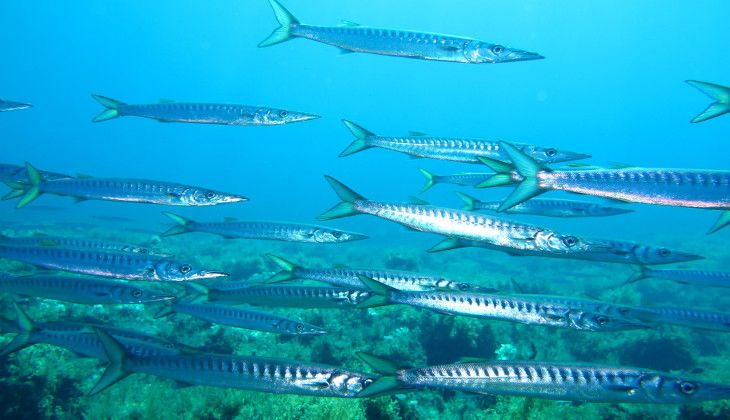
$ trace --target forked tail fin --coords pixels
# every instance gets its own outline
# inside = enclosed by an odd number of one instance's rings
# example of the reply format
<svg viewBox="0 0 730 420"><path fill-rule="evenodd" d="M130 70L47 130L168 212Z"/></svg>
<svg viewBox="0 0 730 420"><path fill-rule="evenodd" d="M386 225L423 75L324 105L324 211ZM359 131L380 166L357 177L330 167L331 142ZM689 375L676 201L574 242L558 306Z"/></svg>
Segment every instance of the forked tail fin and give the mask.
<svg viewBox="0 0 730 420"><path fill-rule="evenodd" d="M161 236L170 236L185 233L190 231L189 226L193 221L173 213L167 212L161 212L166 216L176 223L176 224L160 235Z"/></svg>
<svg viewBox="0 0 730 420"><path fill-rule="evenodd" d="M544 191L539 185L537 178L537 173L547 169L543 166L511 144L504 142L499 143L503 149L508 155L514 167L520 175L524 178L518 185L514 191L505 199L497 210L499 212L507 210L544 192Z"/></svg>
<svg viewBox="0 0 730 420"><path fill-rule="evenodd" d="M364 197L337 180L331 176L325 175L325 178L338 196L342 201L329 210L319 216L319 220L328 220L356 215L361 213L355 209L355 201L365 200L365 197Z"/></svg>
<svg viewBox="0 0 730 420"><path fill-rule="evenodd" d="M99 95L92 94L91 96L98 102L106 108L91 121L94 122L100 122L105 121L116 118L120 116L119 111L119 107L126 104L123 102L110 98Z"/></svg>
<svg viewBox="0 0 730 420"><path fill-rule="evenodd" d="M280 257L273 254L266 254L266 257L277 265L281 270L265 281L265 283L275 283L287 281L292 280L297 278L295 271L299 267L295 264L285 259Z"/></svg>
<svg viewBox="0 0 730 420"><path fill-rule="evenodd" d="M344 157L372 147L367 141L368 137L374 136L376 135L359 125L345 119L341 120L355 137L355 140L344 150L339 155L339 157Z"/></svg>
<svg viewBox="0 0 730 420"><path fill-rule="evenodd" d="M716 101L711 104L701 113L691 120L692 123L697 123L705 121L730 112L730 87L694 80L685 81Z"/></svg>
<svg viewBox="0 0 730 420"><path fill-rule="evenodd" d="M275 29L267 38L258 44L258 47L265 47L281 43L293 38L291 32L292 26L300 23L293 15L276 0L270 0L270 3L280 26Z"/></svg>
<svg viewBox="0 0 730 420"><path fill-rule="evenodd" d="M14 306L17 316L18 331L16 336L0 351L0 357L16 352L33 344L30 341L32 331L35 329L33 322L23 310L14 302Z"/></svg>

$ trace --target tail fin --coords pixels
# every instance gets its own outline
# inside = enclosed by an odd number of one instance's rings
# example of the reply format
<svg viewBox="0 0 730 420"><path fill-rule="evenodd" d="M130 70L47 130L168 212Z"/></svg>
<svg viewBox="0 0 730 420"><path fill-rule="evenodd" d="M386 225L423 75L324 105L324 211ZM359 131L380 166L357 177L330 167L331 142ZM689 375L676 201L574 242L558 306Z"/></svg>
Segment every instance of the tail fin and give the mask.
<svg viewBox="0 0 730 420"><path fill-rule="evenodd" d="M355 201L366 200L365 198L337 180L330 176L325 175L325 178L338 196L342 201L329 210L319 216L319 220L328 220L351 216L359 214L359 213L354 206Z"/></svg>
<svg viewBox="0 0 730 420"><path fill-rule="evenodd" d="M27 185L23 185L23 196L17 204L15 208L21 208L33 201L41 195L39 188L42 178L40 172L34 167L30 163L26 162L26 167ZM14 195L20 196L20 194L12 190L7 196Z"/></svg>
<svg viewBox="0 0 730 420"><path fill-rule="evenodd" d="M511 172L515 169L511 164L494 159L480 156L476 158L491 169L497 173L489 177L484 181L477 185L476 188L487 188L496 187L513 184L515 182L512 178Z"/></svg>
<svg viewBox="0 0 730 420"><path fill-rule="evenodd" d="M377 372L381 374L386 375L377 379L357 394L357 397L371 397L389 394L397 392L406 389L406 388L395 376L402 368L391 361L365 352L356 352L356 355L364 362Z"/></svg>
<svg viewBox="0 0 730 420"><path fill-rule="evenodd" d="M507 210L544 192L540 187L536 177L539 172L546 169L541 165L530 157L523 153L513 145L502 141L500 144L503 149L508 155L518 173L525 178L518 185L516 189L504 200L502 204L496 211L500 212Z"/></svg>
<svg viewBox="0 0 730 420"><path fill-rule="evenodd" d="M274 283L292 280L297 278L295 271L299 267L293 263L285 259L275 255L271 254L266 254L266 257L277 265L281 270L268 279L267 278L266 283Z"/></svg>
<svg viewBox="0 0 730 420"><path fill-rule="evenodd" d="M623 283L628 284L636 282L645 279L649 277L649 272L647 268L642 265L632 267L634 270L633 274Z"/></svg>
<svg viewBox="0 0 730 420"><path fill-rule="evenodd" d="M697 123L705 121L730 112L730 87L729 87L700 81L690 80L685 81L715 100L715 102L711 104L701 113L691 120L692 123Z"/></svg>
<svg viewBox="0 0 730 420"><path fill-rule="evenodd" d="M0 357L16 352L33 344L30 341L31 332L35 329L33 322L23 310L14 302L13 304L16 310L18 327L18 332L11 342L4 347L0 353Z"/></svg>
<svg viewBox="0 0 730 420"><path fill-rule="evenodd" d="M120 116L118 108L123 105L127 105L125 103L120 101L99 95L92 94L91 96L99 103L106 108L91 121L94 122L100 122L116 118Z"/></svg>
<svg viewBox="0 0 730 420"><path fill-rule="evenodd" d="M124 368L124 361L127 356L127 352L122 344L108 333L94 326L94 330L100 340L109 361L109 364L99 380L89 393L89 395L94 395L104 390L125 377L129 374Z"/></svg>
<svg viewBox="0 0 730 420"><path fill-rule="evenodd" d="M345 125L355 137L355 140L344 150L339 155L339 157L344 157L361 151L373 147L367 143L367 138L371 136L375 136L375 134L356 124L348 120L343 119L342 121Z"/></svg>
<svg viewBox="0 0 730 420"><path fill-rule="evenodd" d="M420 169L420 171L426 178L426 183L420 192L423 193L430 189L431 188L437 183L439 183L435 181L435 175L427 170L425 169Z"/></svg>
<svg viewBox="0 0 730 420"><path fill-rule="evenodd" d="M467 194L459 192L455 193L464 201L465 205L462 210L469 211L474 211L479 200Z"/></svg>
<svg viewBox="0 0 730 420"><path fill-rule="evenodd" d="M183 298L188 302L193 302L197 303L208 299L209 292L209 288L202 284L191 282L184 282L183 285L185 288L185 293Z"/></svg>
<svg viewBox="0 0 730 420"><path fill-rule="evenodd" d="M25 188L26 188L25 184L15 181L9 180L5 180L7 181L3 181L11 190L2 197L2 200L8 200L23 196L25 193Z"/></svg>
<svg viewBox="0 0 730 420"><path fill-rule="evenodd" d="M161 212L168 217L177 224L173 226L159 236L170 236L185 233L190 231L189 226L193 221L185 218L176 214L168 212Z"/></svg>
<svg viewBox="0 0 730 420"><path fill-rule="evenodd" d="M363 275L358 275L358 277L362 283L366 286L368 290L372 292L373 296L370 297L357 305L358 308L368 308L380 306L384 306L390 304L390 293L398 290Z"/></svg>
<svg viewBox="0 0 730 420"><path fill-rule="evenodd" d="M273 31L265 40L258 44L258 47L265 47L284 42L292 38L291 30L292 26L300 23L293 15L276 0L270 0L270 3L280 26Z"/></svg>
<svg viewBox="0 0 730 420"><path fill-rule="evenodd" d="M708 234L711 234L718 231L723 228L729 225L730 225L730 211L724 211L720 216L713 226L708 232Z"/></svg>

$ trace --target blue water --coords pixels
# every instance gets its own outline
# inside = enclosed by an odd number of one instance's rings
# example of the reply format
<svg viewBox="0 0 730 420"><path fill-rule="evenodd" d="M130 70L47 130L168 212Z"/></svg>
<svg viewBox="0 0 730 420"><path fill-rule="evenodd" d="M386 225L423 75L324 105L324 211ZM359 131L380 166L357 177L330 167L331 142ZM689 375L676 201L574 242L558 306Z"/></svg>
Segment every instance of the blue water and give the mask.
<svg viewBox="0 0 730 420"><path fill-rule="evenodd" d="M34 109L0 114L0 162L19 164L28 160L40 169L97 176L156 179L197 185L244 195L252 199L242 204L180 210L181 214L200 220L219 220L222 216L315 223L317 215L338 201L322 176L331 174L370 199L399 201L418 192L424 181L417 168L426 168L438 174L488 170L480 166L410 158L401 154L373 148L343 159L336 157L353 139L339 119L347 118L378 134L397 135L414 129L428 134L514 140L593 154L594 163L622 162L649 167L728 169L728 115L696 125L688 122L712 101L683 81L690 78L729 85L730 52L725 29L730 19L730 4L723 1L682 2L636 1L487 2L475 0L285 1L284 5L303 23L333 25L344 19L375 27L409 29L468 36L543 54L546 60L494 65L473 65L422 61L365 54L341 54L334 48L300 38L261 50L257 45L278 25L266 0L210 2L144 1L0 2L1 45L0 97L34 104ZM707 239L703 236L718 215L712 211L634 205L636 214L598 220L558 220L528 217L521 220L593 236L679 246L690 243L688 251L709 253L706 265L721 270L729 261L712 256L712 249L695 249L703 243L725 246L728 230ZM90 96L93 92L131 103L151 103L160 99L272 106L322 115L318 120L274 127L241 127L162 123L131 116L97 124L89 122L102 108ZM137 225L161 231L166 223L159 206L98 202L72 203L71 199L43 196L24 210L15 210L12 202L0 202L0 219L26 222L56 220L87 222L92 214L133 217ZM371 234L371 243L356 245L377 253L381 245L425 250L439 239L433 235L407 232L397 225L365 216L329 222L330 226ZM422 196L431 202L453 207L461 206L452 186L438 185ZM508 188L489 191L466 191L486 200L505 197ZM467 251L472 258L492 259L498 253ZM420 256L427 263L447 257ZM38 205L53 206L45 211L32 211ZM556 267L565 262L550 262L542 267ZM542 259L530 263L539 271Z"/></svg>

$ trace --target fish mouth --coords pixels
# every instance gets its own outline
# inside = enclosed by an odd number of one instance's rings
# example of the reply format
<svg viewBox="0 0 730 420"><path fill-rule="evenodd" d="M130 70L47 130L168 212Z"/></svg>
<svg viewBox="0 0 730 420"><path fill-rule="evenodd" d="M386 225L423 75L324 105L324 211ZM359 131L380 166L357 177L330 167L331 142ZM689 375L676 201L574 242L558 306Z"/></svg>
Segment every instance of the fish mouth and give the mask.
<svg viewBox="0 0 730 420"><path fill-rule="evenodd" d="M204 279L210 279L215 278L228 277L229 275L230 274L220 271L201 271L191 280Z"/></svg>
<svg viewBox="0 0 730 420"><path fill-rule="evenodd" d="M529 61L545 59L545 57L537 53L530 52L526 51L516 50L512 50L503 61L507 62L522 61Z"/></svg>
<svg viewBox="0 0 730 420"><path fill-rule="evenodd" d="M226 200L224 201L227 203L231 203L248 201L250 199L244 196L234 195L228 195Z"/></svg>
<svg viewBox="0 0 730 420"><path fill-rule="evenodd" d="M321 116L313 114L298 113L292 118L292 122L300 122L317 119L321 118Z"/></svg>
<svg viewBox="0 0 730 420"><path fill-rule="evenodd" d="M673 261L667 263L685 262L700 260L706 259L706 257L700 255L688 253L676 253L674 256Z"/></svg>
<svg viewBox="0 0 730 420"><path fill-rule="evenodd" d="M355 233L348 233L347 241L355 241L364 240L369 238L369 236L363 234Z"/></svg>

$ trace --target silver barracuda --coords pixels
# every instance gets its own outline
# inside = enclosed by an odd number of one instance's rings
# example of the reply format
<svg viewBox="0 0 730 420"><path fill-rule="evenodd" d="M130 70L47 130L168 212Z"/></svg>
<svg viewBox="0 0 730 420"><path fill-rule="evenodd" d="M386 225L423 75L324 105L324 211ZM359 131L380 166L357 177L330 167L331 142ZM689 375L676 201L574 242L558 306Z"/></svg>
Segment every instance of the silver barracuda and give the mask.
<svg viewBox="0 0 730 420"><path fill-rule="evenodd" d="M166 101L161 103L134 105L99 95L91 95L95 100L106 108L91 122L98 122L105 121L122 116L134 116L152 119L162 122L176 122L246 126L256 126L277 125L303 121L320 118L316 115L281 109L266 107L229 104L176 102Z"/></svg>
<svg viewBox="0 0 730 420"><path fill-rule="evenodd" d="M9 164L0 164L0 181L5 182L9 181L22 182L28 179L27 171L25 166ZM43 179L49 180L52 179L73 178L69 175L46 171L38 171Z"/></svg>
<svg viewBox="0 0 730 420"><path fill-rule="evenodd" d="M206 354L170 356L137 356L128 353L117 340L102 330L96 330L111 363L90 393L95 394L102 391L132 373L144 373L170 379L189 385L200 385L248 390L278 394L290 394L347 398L356 397L374 381L377 376L325 365L279 359L228 355Z"/></svg>
<svg viewBox="0 0 730 420"><path fill-rule="evenodd" d="M252 285L248 283L244 285L238 285L227 283L215 283L206 288L198 284L188 284L194 287L196 292L206 296L209 301L220 301L230 303L242 303L259 306L305 308L340 308L353 307L372 296L371 292L361 289L334 287L304 286L270 286Z"/></svg>
<svg viewBox="0 0 730 420"><path fill-rule="evenodd" d="M387 360L370 354L359 352L357 356L383 375L360 394L369 397L390 393L426 389L446 391L458 391L491 395L517 396L575 402L640 403L663 404L682 404L730 398L730 385L712 383L640 368L592 366L550 362L516 361L447 364L418 368L404 369Z"/></svg>
<svg viewBox="0 0 730 420"><path fill-rule="evenodd" d="M134 284L123 281L94 278L74 277L58 275L54 276L22 276L0 275L0 292L85 304L130 304L155 302L173 299L175 295L163 290L157 290L149 286Z"/></svg>
<svg viewBox="0 0 730 420"><path fill-rule="evenodd" d="M226 306L189 302L174 302L157 314L156 318L170 315L174 313L184 314L208 321L212 323L285 335L315 335L326 334L325 330L319 327L292 319L273 314Z"/></svg>
<svg viewBox="0 0 730 420"><path fill-rule="evenodd" d="M631 315L639 319L654 324L664 324L680 326L696 329L720 331L730 332L730 314L703 310L680 307L634 307Z"/></svg>
<svg viewBox="0 0 730 420"><path fill-rule="evenodd" d="M505 213L514 214L520 214L551 217L573 218L582 217L602 217L618 215L633 212L634 210L601 205L593 203L573 200L551 199L532 199L517 205L505 211ZM464 201L465 205L463 209L467 211L477 211L482 210L497 211L503 202L497 201L481 201L465 193L457 192L456 194Z"/></svg>
<svg viewBox="0 0 730 420"><path fill-rule="evenodd" d="M13 246L0 243L0 257L19 261L49 269L60 270L74 273L130 280L167 281L186 281L210 278L225 277L227 273L199 269L194 267L190 264L176 261L168 258L146 255L98 250L55 247Z"/></svg>
<svg viewBox="0 0 730 420"><path fill-rule="evenodd" d="M15 333L16 335L0 352L0 357L39 343L49 344L67 349L79 355L107 361L106 354L93 328L100 328L113 336L122 343L127 351L138 356L149 355L171 355L196 352L195 349L135 331L117 328L105 325L81 323L62 322L36 323L16 305L17 321L17 326L4 325L7 329L2 333Z"/></svg>
<svg viewBox="0 0 730 420"><path fill-rule="evenodd" d="M634 274L628 279L626 283L631 283L650 278L669 280L681 284L697 286L724 287L730 287L730 272L725 272L701 270L657 270L642 266L638 266Z"/></svg>
<svg viewBox="0 0 730 420"><path fill-rule="evenodd" d="M51 194L72 197L78 201L91 200L97 200L131 202L181 206L207 206L245 201L246 197L198 187L169 182L134 179L108 178L70 178L45 180L39 171L30 164L25 164L28 177L27 182L4 181L12 189L3 199L22 197L17 204L18 208L25 206L43 194Z"/></svg>
<svg viewBox="0 0 730 420"><path fill-rule="evenodd" d="M0 99L0 112L13 111L25 109L33 107L33 105L25 103L18 102Z"/></svg>
<svg viewBox="0 0 730 420"><path fill-rule="evenodd" d="M423 291L441 289L465 291L484 291L495 292L495 289L452 280L439 276L432 276L413 272L390 270L347 268L305 268L272 254L267 254L268 258L276 264L281 270L269 279L267 283L293 280L297 279L317 281L330 284L334 286L367 290L358 277L362 275L380 282L399 290Z"/></svg>
<svg viewBox="0 0 730 420"><path fill-rule="evenodd" d="M448 238L428 250L434 252L468 246L477 246L506 252L510 254L582 259L636 264L634 248L624 249L625 243L601 240L589 240L543 228L514 222L496 217L488 217L477 213L432 206L380 202L367 199L333 178L324 176L342 201L319 217L322 221L361 214L369 214L398 223L415 230L443 235ZM642 247L647 253L655 251L665 255L660 256L663 262L680 262L703 258L696 255L678 252L663 248Z"/></svg>
<svg viewBox="0 0 730 420"><path fill-rule="evenodd" d="M219 235L229 239L236 238L267 240L275 240L291 242L314 243L339 243L367 239L366 235L315 225L281 222L259 221L241 221L229 218L222 222L197 222L169 212L162 212L177 224L160 235L168 236L192 232L201 232Z"/></svg>
<svg viewBox="0 0 730 420"><path fill-rule="evenodd" d="M646 323L621 317L611 316L604 313L591 312L579 307L573 307L548 299L543 299L539 296L523 295L502 295L475 293L429 291L425 292L399 291L366 277L360 277L375 295L357 306L361 308L366 308L392 304L402 304L422 308L449 315L458 315L515 322L531 325L537 325L587 331L618 331L645 328L649 328Z"/></svg>
<svg viewBox="0 0 730 420"><path fill-rule="evenodd" d="M469 163L479 163L481 157L500 159L505 159L507 156L502 149L501 142L497 140L488 140L468 138L434 137L426 135L408 136L379 136L348 120L343 120L345 125L356 138L339 156L344 157L360 151L375 147L396 151L417 157ZM538 161L550 163L568 161L588 158L590 155L541 146L521 144L517 147L525 153Z"/></svg>
<svg viewBox="0 0 730 420"><path fill-rule="evenodd" d="M628 202L721 210L726 210L710 231L712 233L730 224L730 171L636 168L584 170L551 170L520 151L519 147L503 142L502 146L515 168L524 179L504 201L497 211L504 211L547 191L556 190L595 196Z"/></svg>
<svg viewBox="0 0 730 420"><path fill-rule="evenodd" d="M580 241L582 248L573 253L555 253L548 255L537 255L557 258L567 258L593 261L640 265L653 265L677 263L703 259L704 257L697 255L667 248L613 240L567 237L568 242ZM430 248L427 252L437 252L467 247L475 247L493 250L506 251L500 247L495 246L485 241L473 240L451 237ZM508 254L525 256L530 255L536 255L534 252L519 250L509 250Z"/></svg>
<svg viewBox="0 0 730 420"><path fill-rule="evenodd" d="M421 190L422 193L427 191L437 184L448 184L461 186L476 187L494 175L493 173L469 172L446 175L436 175L425 169L420 169L420 172L426 177L426 183Z"/></svg>
<svg viewBox="0 0 730 420"><path fill-rule="evenodd" d="M348 21L340 26L318 26L302 24L276 0L269 0L280 26L274 30L270 36L260 43L258 47L265 47L277 44L293 38L305 38L340 48L343 52L358 52L401 57L464 63L499 63L543 59L544 57L538 54L470 38L432 33L365 27Z"/></svg>
<svg viewBox="0 0 730 420"><path fill-rule="evenodd" d="M699 123L719 116L730 112L730 87L720 85L711 83L693 80L686 80L687 83L701 91L714 100L704 111L691 120L692 123Z"/></svg>
<svg viewBox="0 0 730 420"><path fill-rule="evenodd" d="M170 255L159 252L150 248L132 244L115 242L95 239L64 237L58 237L42 235L38 235L30 237L11 237L0 235L0 244L20 246L33 246L56 247L82 249L101 250L139 254L163 257L170 257Z"/></svg>

